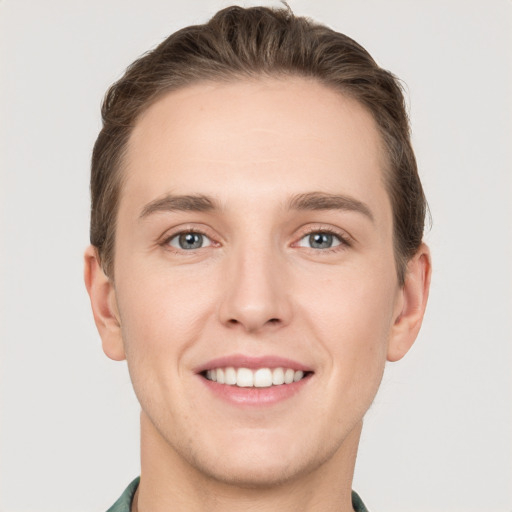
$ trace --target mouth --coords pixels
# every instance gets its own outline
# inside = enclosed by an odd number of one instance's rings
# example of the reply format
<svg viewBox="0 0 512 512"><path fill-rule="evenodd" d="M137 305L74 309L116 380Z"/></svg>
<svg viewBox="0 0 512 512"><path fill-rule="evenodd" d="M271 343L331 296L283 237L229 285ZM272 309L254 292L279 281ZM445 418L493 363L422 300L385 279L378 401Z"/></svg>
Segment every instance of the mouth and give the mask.
<svg viewBox="0 0 512 512"><path fill-rule="evenodd" d="M314 372L301 370L297 370L287 367L265 367L253 368L228 366L208 369L201 372L200 375L209 381L240 388L267 388L279 386L285 386L296 383L309 377Z"/></svg>
<svg viewBox="0 0 512 512"><path fill-rule="evenodd" d="M217 397L237 407L265 407L284 402L298 395L302 396L302 390L308 388L314 374L313 368L297 361L276 355L254 356L239 354L233 354L213 359L195 368L194 372L206 386L212 396Z"/></svg>

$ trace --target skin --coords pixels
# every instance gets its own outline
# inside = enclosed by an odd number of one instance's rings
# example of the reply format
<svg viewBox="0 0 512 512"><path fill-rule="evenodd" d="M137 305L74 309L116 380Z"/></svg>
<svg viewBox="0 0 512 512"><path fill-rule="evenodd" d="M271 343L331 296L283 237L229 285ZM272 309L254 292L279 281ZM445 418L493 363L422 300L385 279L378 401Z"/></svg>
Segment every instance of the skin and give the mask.
<svg viewBox="0 0 512 512"><path fill-rule="evenodd" d="M137 122L128 145L115 243L115 282L104 275L93 246L85 252L85 279L105 353L114 360L126 359L141 409L142 473L137 499L139 511L322 510L351 511L350 491L362 420L378 389L386 361L400 359L412 346L421 324L427 300L430 275L430 256L424 244L410 261L404 287L398 285L393 247L391 205L382 180L386 159L377 128L370 114L356 101L313 81L289 78L200 84L171 92L152 105ZM194 369L212 359L233 354L286 357L302 363L314 372L294 396L267 406L236 406L212 394ZM205 211L165 209L161 200L169 195L206 195L215 207ZM344 196L343 208L318 208L318 202L297 208L296 198L309 193ZM180 248L176 234L192 231L205 234L206 245L193 251ZM334 233L332 248L311 247L310 233Z"/></svg>

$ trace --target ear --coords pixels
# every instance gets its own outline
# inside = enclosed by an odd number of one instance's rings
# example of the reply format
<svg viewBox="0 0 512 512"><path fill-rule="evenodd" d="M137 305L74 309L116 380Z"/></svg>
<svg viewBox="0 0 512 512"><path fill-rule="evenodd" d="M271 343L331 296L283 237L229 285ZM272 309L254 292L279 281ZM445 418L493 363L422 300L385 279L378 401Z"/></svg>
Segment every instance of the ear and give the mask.
<svg viewBox="0 0 512 512"><path fill-rule="evenodd" d="M404 284L400 291L400 296L397 305L398 309L395 313L395 319L388 346L387 359L392 362L400 360L406 354L413 344L420 329L425 311L428 298L431 275L431 262L430 251L426 245L422 244L417 252L408 263Z"/></svg>
<svg viewBox="0 0 512 512"><path fill-rule="evenodd" d="M89 246L86 250L84 256L84 277L85 283L90 299L95 322L102 341L103 350L109 358L120 361L125 359L125 353L122 340L120 320L118 311L114 284L105 274L101 266L97 250L94 246Z"/></svg>

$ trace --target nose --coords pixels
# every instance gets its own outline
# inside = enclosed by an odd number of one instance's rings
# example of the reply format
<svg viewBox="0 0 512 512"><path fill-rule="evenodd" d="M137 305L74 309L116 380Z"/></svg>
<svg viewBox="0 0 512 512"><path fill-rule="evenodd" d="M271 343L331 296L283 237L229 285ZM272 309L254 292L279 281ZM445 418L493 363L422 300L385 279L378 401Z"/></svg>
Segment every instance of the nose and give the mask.
<svg viewBox="0 0 512 512"><path fill-rule="evenodd" d="M225 325L231 328L237 327L249 332L255 332L265 329L275 329L289 323L292 315L292 310L285 261L270 250L255 250L253 246L251 250L241 251L227 260L227 274L222 285L224 291L219 308L220 321Z"/></svg>

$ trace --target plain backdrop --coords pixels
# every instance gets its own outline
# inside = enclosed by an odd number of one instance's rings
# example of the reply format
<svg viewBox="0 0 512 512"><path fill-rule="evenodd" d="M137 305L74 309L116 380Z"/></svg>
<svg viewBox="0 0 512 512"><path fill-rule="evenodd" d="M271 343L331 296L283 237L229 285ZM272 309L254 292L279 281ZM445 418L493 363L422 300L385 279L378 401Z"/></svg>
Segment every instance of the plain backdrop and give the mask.
<svg viewBox="0 0 512 512"><path fill-rule="evenodd" d="M292 8L348 34L366 47L379 63L405 80L416 152L433 217L433 227L425 236L433 251L434 275L426 319L417 343L404 361L388 365L382 388L366 418L354 484L372 512L442 512L512 512L512 247L511 173L512 119L512 3L508 0L322 0L310 1L290 0ZM106 89L133 59L182 26L205 21L228 1L117 0L0 0L0 201L1 223L0 375L1 379L0 508L1 512L68 512L105 511L139 472L138 409L124 363L110 362L102 352L82 280L82 253L88 242L88 178L91 149L100 126L99 104Z"/></svg>

